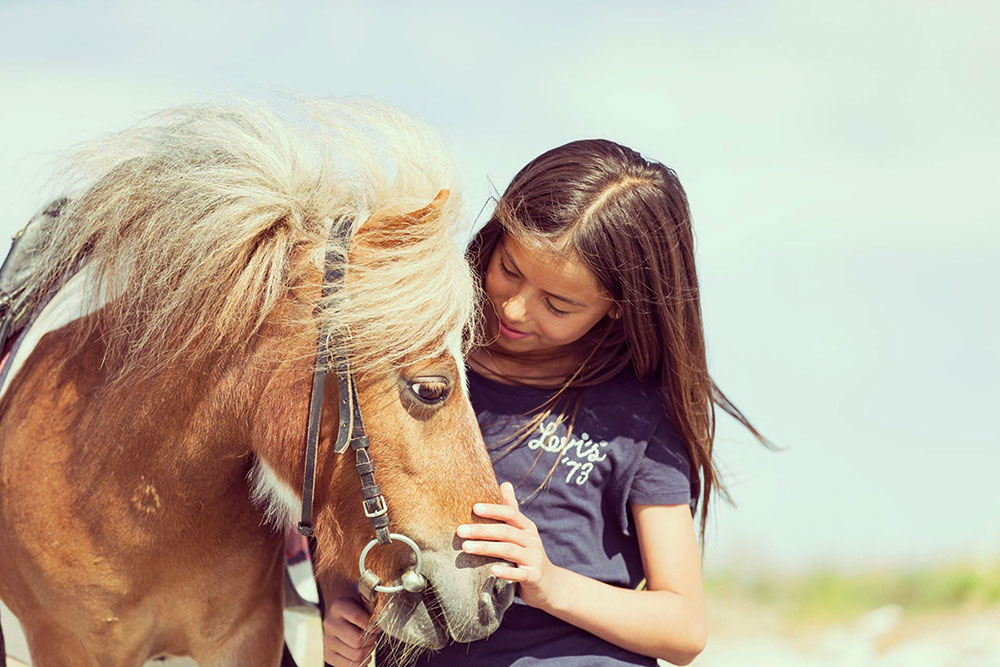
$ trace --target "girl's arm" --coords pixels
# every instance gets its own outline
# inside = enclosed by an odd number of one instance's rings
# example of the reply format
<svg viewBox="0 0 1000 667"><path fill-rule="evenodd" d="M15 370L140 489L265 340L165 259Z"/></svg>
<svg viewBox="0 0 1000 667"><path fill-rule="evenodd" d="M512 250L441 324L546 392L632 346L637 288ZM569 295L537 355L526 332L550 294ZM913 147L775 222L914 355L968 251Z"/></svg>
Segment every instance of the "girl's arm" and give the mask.
<svg viewBox="0 0 1000 667"><path fill-rule="evenodd" d="M554 565L548 560L534 524L518 510L512 486L506 482L500 487L506 503L502 505L478 504L473 510L478 516L500 520L502 524L475 524L460 526L459 537L472 538L462 545L467 552L496 557L515 563L516 567L496 565L492 569L495 576L519 583L520 597L529 605L536 607L627 650L683 665L690 663L702 650L706 641L706 616L699 553L689 506L631 505L646 577L648 589L640 591L612 586Z"/></svg>

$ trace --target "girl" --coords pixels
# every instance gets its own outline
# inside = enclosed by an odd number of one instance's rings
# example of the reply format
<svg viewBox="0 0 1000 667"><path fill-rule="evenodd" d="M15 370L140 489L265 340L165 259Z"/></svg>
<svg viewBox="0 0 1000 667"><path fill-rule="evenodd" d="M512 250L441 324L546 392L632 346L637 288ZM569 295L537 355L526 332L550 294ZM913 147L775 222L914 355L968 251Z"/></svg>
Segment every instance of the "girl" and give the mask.
<svg viewBox="0 0 1000 667"><path fill-rule="evenodd" d="M703 539L709 500L719 487L712 459L716 403L768 444L716 387L707 371L689 208L674 171L610 140L575 141L544 153L519 171L468 250L486 293L484 344L468 358L470 395L499 480L505 503L475 505L474 515L494 522L457 526L464 551L507 561L493 566L495 576L518 583L519 599L508 609L499 630L484 641L450 646L419 661L435 665L656 665L655 657L686 665L700 653L706 642L706 616L694 515L700 497L700 532ZM329 599L324 628L326 660L334 666L363 664L375 640L362 634L371 619L354 595Z"/></svg>

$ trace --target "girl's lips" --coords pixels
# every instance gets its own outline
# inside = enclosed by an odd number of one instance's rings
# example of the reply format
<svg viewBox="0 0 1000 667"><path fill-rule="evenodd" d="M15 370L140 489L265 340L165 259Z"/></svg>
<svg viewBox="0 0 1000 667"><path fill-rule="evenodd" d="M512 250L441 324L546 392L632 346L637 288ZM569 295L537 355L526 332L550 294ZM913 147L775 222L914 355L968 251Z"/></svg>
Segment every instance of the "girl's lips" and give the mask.
<svg viewBox="0 0 1000 667"><path fill-rule="evenodd" d="M501 334L506 337L514 340L526 337L530 334L513 329L505 325L503 321L498 318L499 329Z"/></svg>

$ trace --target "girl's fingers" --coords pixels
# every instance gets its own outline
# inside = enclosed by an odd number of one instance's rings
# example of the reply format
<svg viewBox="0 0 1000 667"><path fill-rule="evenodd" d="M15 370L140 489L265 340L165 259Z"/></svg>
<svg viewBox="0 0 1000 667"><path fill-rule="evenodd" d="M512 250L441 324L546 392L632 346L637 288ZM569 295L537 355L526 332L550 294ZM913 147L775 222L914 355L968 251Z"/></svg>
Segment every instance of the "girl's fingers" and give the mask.
<svg viewBox="0 0 1000 667"><path fill-rule="evenodd" d="M528 552L524 547L507 542L475 541L467 541L462 544L462 548L465 552L478 555L503 559L519 565L527 565L526 558Z"/></svg>
<svg viewBox="0 0 1000 667"><path fill-rule="evenodd" d="M368 660L374 648L374 641L369 641L357 646L353 646L341 640L337 637L326 634L323 641L324 661L336 667L356 667L368 664Z"/></svg>
<svg viewBox="0 0 1000 667"><path fill-rule="evenodd" d="M495 523L493 524L466 524L459 526L456 532L459 537L476 539L495 540L510 542L523 546L527 546L528 535L523 531L504 523Z"/></svg>
<svg viewBox="0 0 1000 667"><path fill-rule="evenodd" d="M503 482L500 487L501 494L505 503L515 509L519 508L513 485L509 482Z"/></svg>
<svg viewBox="0 0 1000 667"><path fill-rule="evenodd" d="M335 644L339 643L353 649L359 649L371 642L370 635L366 635L361 629L341 618L333 617L327 617L323 623L324 638L327 640L332 640Z"/></svg>
<svg viewBox="0 0 1000 667"><path fill-rule="evenodd" d="M324 654L339 656L340 661L346 661L352 664L367 659L374 647L374 642L370 638L350 635L342 628L331 632L324 622Z"/></svg>
<svg viewBox="0 0 1000 667"><path fill-rule="evenodd" d="M324 661L335 667L362 667L367 664L371 653L371 648L354 649L345 645L336 645L324 644Z"/></svg>
<svg viewBox="0 0 1000 667"><path fill-rule="evenodd" d="M358 602L354 598L342 597L334 600L330 606L327 613L327 618L341 618L349 622L362 630L367 629L371 623L371 614Z"/></svg>
<svg viewBox="0 0 1000 667"><path fill-rule="evenodd" d="M494 576L509 581L522 583L528 581L529 573L527 569L507 566L498 564L495 564L490 567L490 573Z"/></svg>
<svg viewBox="0 0 1000 667"><path fill-rule="evenodd" d="M522 529L527 529L533 525L528 519L515 508L508 505L503 505L483 503L476 503L473 507L473 512L478 516L500 520Z"/></svg>
<svg viewBox="0 0 1000 667"><path fill-rule="evenodd" d="M356 599L348 597L339 597L329 603L323 624L323 636L324 660L335 667L355 667L367 665L379 632L377 626L369 628L371 621L371 615Z"/></svg>

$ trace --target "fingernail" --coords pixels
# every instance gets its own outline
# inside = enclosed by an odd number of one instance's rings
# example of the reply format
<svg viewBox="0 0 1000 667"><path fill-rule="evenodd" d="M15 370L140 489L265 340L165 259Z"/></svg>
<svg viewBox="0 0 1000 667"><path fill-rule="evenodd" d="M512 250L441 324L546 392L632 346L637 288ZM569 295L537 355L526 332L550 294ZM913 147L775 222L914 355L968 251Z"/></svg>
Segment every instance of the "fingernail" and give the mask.
<svg viewBox="0 0 1000 667"><path fill-rule="evenodd" d="M476 543L471 541L463 542L462 547L463 551L469 551L467 552L475 551L476 547Z"/></svg>
<svg viewBox="0 0 1000 667"><path fill-rule="evenodd" d="M491 565L490 570L491 574L495 575L499 575L500 574L502 570L501 566L497 565Z"/></svg>
<svg viewBox="0 0 1000 667"><path fill-rule="evenodd" d="M457 529L457 534L461 537L465 537L470 535L470 528L466 525L460 525Z"/></svg>
<svg viewBox="0 0 1000 667"><path fill-rule="evenodd" d="M473 507L473 511L477 513L483 511L485 507L484 504L480 503L476 503Z"/></svg>

